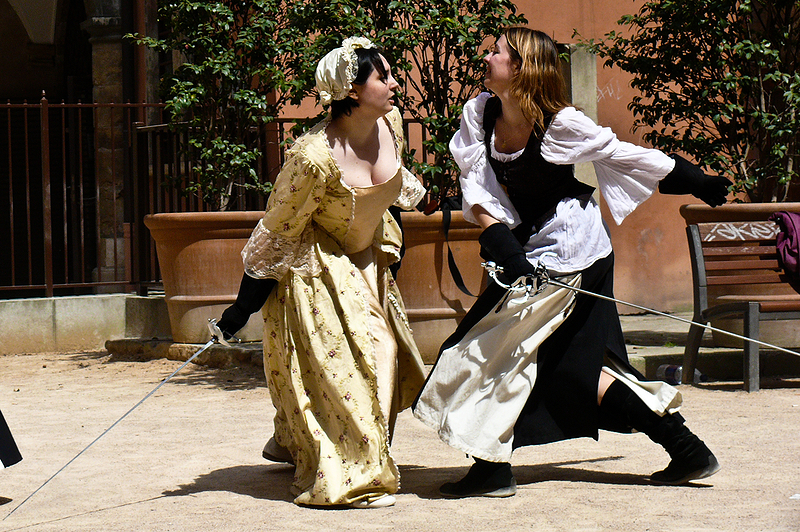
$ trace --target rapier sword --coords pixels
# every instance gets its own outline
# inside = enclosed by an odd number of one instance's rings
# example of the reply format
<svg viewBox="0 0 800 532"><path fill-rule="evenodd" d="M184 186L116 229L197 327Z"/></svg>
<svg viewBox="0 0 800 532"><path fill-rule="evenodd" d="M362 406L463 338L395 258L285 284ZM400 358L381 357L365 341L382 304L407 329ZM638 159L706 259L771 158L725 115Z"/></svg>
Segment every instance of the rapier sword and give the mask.
<svg viewBox="0 0 800 532"><path fill-rule="evenodd" d="M216 320L212 318L209 321L208 326L211 333L211 339L159 384L137 403L76 455L50 477L2 519L5 520L29 500L65 469L137 408L180 371L215 343L219 342L229 346L216 324Z"/></svg>

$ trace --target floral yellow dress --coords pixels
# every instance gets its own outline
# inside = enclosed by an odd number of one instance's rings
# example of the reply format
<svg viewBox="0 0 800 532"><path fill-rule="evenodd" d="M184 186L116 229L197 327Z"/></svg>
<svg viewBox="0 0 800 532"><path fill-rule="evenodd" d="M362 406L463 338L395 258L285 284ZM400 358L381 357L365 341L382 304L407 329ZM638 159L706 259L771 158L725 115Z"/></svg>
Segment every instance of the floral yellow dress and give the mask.
<svg viewBox="0 0 800 532"><path fill-rule="evenodd" d="M327 118L295 142L275 183L265 214L242 252L246 272L253 277L279 280L264 307L264 368L275 409L275 440L290 451L297 465L292 489L297 505L339 505L398 491L399 474L388 447L395 413L410 406L424 382L424 366L412 336L403 302L388 267L398 260L403 235L387 208L393 204L409 210L421 199L425 189L400 161L403 145L402 119L397 108L385 117L394 135L398 164L397 174L385 183L368 187L347 186L332 155L326 136Z"/></svg>

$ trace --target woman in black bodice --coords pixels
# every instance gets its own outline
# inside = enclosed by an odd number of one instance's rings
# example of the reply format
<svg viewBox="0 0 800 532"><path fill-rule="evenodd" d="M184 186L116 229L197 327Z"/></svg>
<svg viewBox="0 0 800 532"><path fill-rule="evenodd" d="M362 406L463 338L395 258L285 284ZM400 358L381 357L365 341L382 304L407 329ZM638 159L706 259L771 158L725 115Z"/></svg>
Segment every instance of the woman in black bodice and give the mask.
<svg viewBox="0 0 800 532"><path fill-rule="evenodd" d="M656 191L671 194L692 194L713 206L724 203L729 180L708 176L682 158L620 141L608 128L602 128L568 103L555 43L543 33L521 27L508 28L486 57L485 87L490 90L465 104L460 128L449 146L461 169L464 217L484 228L479 239L484 257L503 267L497 283L491 283L444 346L413 411L417 417L437 431L445 442L472 456L476 462L463 480L443 485L439 491L449 497L514 495L516 488L509 461L514 448L578 437L598 438L598 429L643 432L666 449L672 459L667 468L650 476L653 483L678 484L712 475L720 468L712 452L685 427L677 411L682 399L676 389L662 382L648 382L629 365L616 304L551 284L534 296L505 289L540 266L562 282L588 291L613 297L613 254L608 230L592 195L594 189L574 178L573 164L593 161L600 191L617 224Z"/></svg>

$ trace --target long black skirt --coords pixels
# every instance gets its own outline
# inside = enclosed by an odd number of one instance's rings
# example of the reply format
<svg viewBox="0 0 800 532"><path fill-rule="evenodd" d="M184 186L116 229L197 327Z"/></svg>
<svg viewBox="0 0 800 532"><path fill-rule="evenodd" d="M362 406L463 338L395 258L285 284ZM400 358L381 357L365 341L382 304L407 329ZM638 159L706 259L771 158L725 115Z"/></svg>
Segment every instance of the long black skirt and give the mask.
<svg viewBox="0 0 800 532"><path fill-rule="evenodd" d="M616 304L596 297L578 293L571 314L539 347L537 359L537 378L526 403L514 427L513 448L579 437L598 437L597 387L600 373L606 357L614 357L620 366L639 379L643 377L629 364ZM439 354L459 343L469 331L498 306L507 294L506 290L492 282L478 299L453 333L444 343ZM613 298L613 252L581 272L581 289Z"/></svg>

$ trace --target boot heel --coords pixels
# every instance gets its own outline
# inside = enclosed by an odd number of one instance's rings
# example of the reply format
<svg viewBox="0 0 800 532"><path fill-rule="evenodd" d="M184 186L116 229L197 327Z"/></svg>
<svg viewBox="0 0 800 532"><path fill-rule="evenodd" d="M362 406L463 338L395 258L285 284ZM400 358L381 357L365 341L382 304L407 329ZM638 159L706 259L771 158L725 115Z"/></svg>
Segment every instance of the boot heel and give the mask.
<svg viewBox="0 0 800 532"><path fill-rule="evenodd" d="M670 456L671 460L667 468L652 474L649 480L655 484L674 485L684 484L690 481L708 477L719 471L720 466L714 455L702 441L686 427L680 419L670 414L660 416L653 412L637 395L621 382L615 380L607 389L600 406L601 414L615 426L623 428L627 426L644 433L654 442L662 446Z"/></svg>
<svg viewBox="0 0 800 532"><path fill-rule="evenodd" d="M676 468L670 469L673 465L674 461L664 470L655 473L650 477L650 481L655 484L664 485L682 485L694 480L698 480L707 478L718 472L722 468L713 454L708 455L708 464L704 466L689 472L681 471Z"/></svg>

